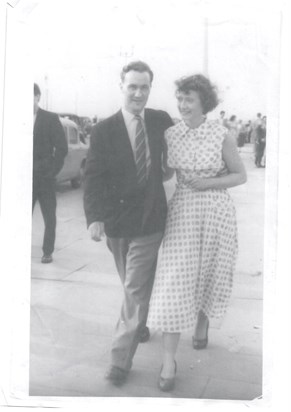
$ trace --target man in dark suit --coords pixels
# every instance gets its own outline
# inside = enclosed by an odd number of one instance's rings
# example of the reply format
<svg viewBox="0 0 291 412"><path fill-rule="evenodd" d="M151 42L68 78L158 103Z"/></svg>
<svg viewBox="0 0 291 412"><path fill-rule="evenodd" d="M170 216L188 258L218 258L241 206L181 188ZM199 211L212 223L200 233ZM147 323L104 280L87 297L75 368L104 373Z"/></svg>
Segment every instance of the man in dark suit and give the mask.
<svg viewBox="0 0 291 412"><path fill-rule="evenodd" d="M33 210L37 200L39 200L40 206L44 220L45 228L43 243L43 252L42 263L51 263L53 259L52 254L54 250L56 223L56 206L55 183L55 177L59 172L63 166L65 157L68 151L68 147L67 142L63 128L57 115L39 108L39 102L41 94L39 86L34 83L34 118L33 141L33 197L32 206Z"/></svg>
<svg viewBox="0 0 291 412"><path fill-rule="evenodd" d="M123 286L124 296L120 317L117 324L111 352L111 365L106 375L107 379L118 386L124 382L132 365L132 360L139 342L146 342L149 338L149 331L146 325L149 301L152 289L159 247L162 239L165 225L167 206L163 183L162 161L166 161L166 150L163 137L166 129L174 124L166 112L145 108L150 92L153 78L153 73L147 64L142 62L133 62L123 68L121 75L121 90L123 97L123 108L112 116L94 126L92 131L90 147L86 163L84 205L88 226L93 240L99 241L105 229L108 247L113 254L118 272Z"/></svg>

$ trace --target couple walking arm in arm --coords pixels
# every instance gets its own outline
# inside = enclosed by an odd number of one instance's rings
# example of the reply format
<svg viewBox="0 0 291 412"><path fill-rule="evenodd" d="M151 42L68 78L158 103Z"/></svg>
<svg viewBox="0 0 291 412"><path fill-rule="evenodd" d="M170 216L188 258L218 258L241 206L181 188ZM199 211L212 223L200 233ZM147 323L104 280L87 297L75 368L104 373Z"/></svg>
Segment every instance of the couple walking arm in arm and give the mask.
<svg viewBox="0 0 291 412"><path fill-rule="evenodd" d="M142 62L133 62L122 69L120 86L123 99L122 110L94 126L85 170L84 206L89 230L93 240L99 241L105 232L107 244L113 255L123 288L124 296L120 316L116 326L111 352L111 363L106 376L113 384L120 385L126 381L138 343L148 340L149 332L146 324L163 332L163 365L158 383L161 390L170 390L174 387L176 368L175 355L181 331L193 329L193 344L205 340L208 317L224 315L230 293L237 245L235 211L226 188L245 182L245 172L233 142L228 137L224 127L206 119L206 113L217 105L216 94L208 79L199 75L183 78L177 86L176 96L182 121L174 125L167 112L145 108L153 82L153 74L149 66ZM163 184L164 176L170 177L175 169L177 178L177 187L167 213L167 204ZM205 256L200 256L197 240L207 239L210 246ZM214 228L219 231L220 240L218 246L211 237ZM157 257L163 239L161 260L157 269ZM223 284L223 290L218 289Z"/></svg>

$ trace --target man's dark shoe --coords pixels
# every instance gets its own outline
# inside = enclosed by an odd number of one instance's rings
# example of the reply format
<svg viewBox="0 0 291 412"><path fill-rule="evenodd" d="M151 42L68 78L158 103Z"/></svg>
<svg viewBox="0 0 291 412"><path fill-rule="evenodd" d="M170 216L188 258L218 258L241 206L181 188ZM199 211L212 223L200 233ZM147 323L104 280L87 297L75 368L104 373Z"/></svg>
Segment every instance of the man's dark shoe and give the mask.
<svg viewBox="0 0 291 412"><path fill-rule="evenodd" d="M52 255L48 255L44 254L42 257L41 262L44 263L51 263L53 260Z"/></svg>
<svg viewBox="0 0 291 412"><path fill-rule="evenodd" d="M105 376L105 378L113 383L114 385L119 386L123 384L126 380L128 375L128 371L125 370L116 366L114 366L112 365L106 373Z"/></svg>
<svg viewBox="0 0 291 412"><path fill-rule="evenodd" d="M141 330L139 340L140 343L144 343L148 341L149 341L150 337L150 332L148 327L145 327Z"/></svg>

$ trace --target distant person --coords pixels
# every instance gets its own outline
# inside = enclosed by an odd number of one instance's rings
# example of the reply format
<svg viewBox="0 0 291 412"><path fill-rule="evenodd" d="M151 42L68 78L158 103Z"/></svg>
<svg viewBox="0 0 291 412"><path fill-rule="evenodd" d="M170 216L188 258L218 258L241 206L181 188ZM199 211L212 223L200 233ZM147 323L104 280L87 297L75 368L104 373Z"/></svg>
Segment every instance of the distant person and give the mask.
<svg viewBox="0 0 291 412"><path fill-rule="evenodd" d="M257 113L256 119L252 122L252 126L251 143L253 143L254 145L254 152L255 150L255 145L257 131L258 125L259 127L262 123L262 115L261 113Z"/></svg>
<svg viewBox="0 0 291 412"><path fill-rule="evenodd" d="M265 167L266 165L266 145L267 129L267 117L265 116L263 116L262 121L262 125L264 129L265 127L265 146L263 156L261 161L262 167Z"/></svg>
<svg viewBox="0 0 291 412"><path fill-rule="evenodd" d="M228 127L230 135L234 140L237 144L238 132L238 125L236 115L232 115L229 120L228 123Z"/></svg>
<svg viewBox="0 0 291 412"><path fill-rule="evenodd" d="M158 385L162 391L171 391L174 387L177 368L175 357L181 333L188 330L194 332L192 342L194 349L202 349L207 346L209 321L210 317L216 318L224 315L227 309L232 288L237 249L237 229L235 209L233 202L226 189L246 182L246 173L235 144L227 129L214 120L207 120L206 115L218 105L216 90L207 78L201 75L193 75L176 81L176 95L178 108L183 121L167 130L165 136L168 149L168 167L176 171L177 183L176 190L169 206L165 233L151 299L147 326L163 331L163 341L162 364Z"/></svg>
<svg viewBox="0 0 291 412"><path fill-rule="evenodd" d="M255 125L256 127L261 125L262 123L262 115L261 113L257 113L257 117L255 121Z"/></svg>
<svg viewBox="0 0 291 412"><path fill-rule="evenodd" d="M225 111L220 111L219 123L224 126L227 127L228 123L226 118L225 117Z"/></svg>
<svg viewBox="0 0 291 412"><path fill-rule="evenodd" d="M244 124L242 120L239 120L238 125L238 130L237 145L239 149L241 148L245 145L247 137L247 131L246 124Z"/></svg>
<svg viewBox="0 0 291 412"><path fill-rule="evenodd" d="M262 164L262 161L264 156L266 144L266 117L264 116L259 124L256 129L255 151L255 165L258 167L264 167L265 165L265 157L264 160L264 164Z"/></svg>
<svg viewBox="0 0 291 412"><path fill-rule="evenodd" d="M251 120L249 120L246 125L246 143L250 143L251 141L252 125Z"/></svg>
<svg viewBox="0 0 291 412"><path fill-rule="evenodd" d="M82 131L80 129L79 134L79 138L81 143L86 144L86 134Z"/></svg>
<svg viewBox="0 0 291 412"><path fill-rule="evenodd" d="M56 207L55 178L63 166L65 157L68 152L68 147L67 142L63 128L57 115L44 110L39 107L41 92L38 85L34 83L34 117L33 140L33 194L32 207L33 211L37 199L39 202L44 221L45 227L43 243L43 255L41 261L43 263L51 263L53 259L52 255L54 250L56 223Z"/></svg>
<svg viewBox="0 0 291 412"><path fill-rule="evenodd" d="M108 246L113 255L123 288L124 297L120 315L115 331L111 353L111 364L106 374L106 378L116 385L121 385L126 381L139 342L147 342L150 336L149 331L146 325L149 301L152 289L159 247L163 236L167 210L167 205L163 182L162 160L166 158L164 142L164 131L174 124L169 115L164 111L145 108L152 86L153 72L146 63L137 60L124 67L121 73L121 91L123 99L122 108L116 114L98 123L93 127L85 171L84 204L88 227L93 240L99 241L105 231Z"/></svg>
<svg viewBox="0 0 291 412"><path fill-rule="evenodd" d="M84 127L86 140L90 135L92 130L93 124L91 120L92 119L86 119L85 125Z"/></svg>

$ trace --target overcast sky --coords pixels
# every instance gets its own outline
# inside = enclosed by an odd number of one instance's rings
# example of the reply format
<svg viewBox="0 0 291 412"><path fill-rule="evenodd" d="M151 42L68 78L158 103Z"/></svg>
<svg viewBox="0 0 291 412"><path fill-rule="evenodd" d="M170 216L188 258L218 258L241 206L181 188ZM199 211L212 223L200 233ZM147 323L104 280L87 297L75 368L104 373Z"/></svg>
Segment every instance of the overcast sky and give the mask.
<svg viewBox="0 0 291 412"><path fill-rule="evenodd" d="M246 120L254 118L257 112L267 113L268 83L271 74L270 61L273 57L270 53L270 39L272 35L272 25L270 25L270 15L260 1L248 2L232 2L233 6L223 7L224 2L199 1L187 0L149 1L111 0L101 1L43 0L39 2L34 0L24 9L25 21L31 31L33 40L31 54L33 60L34 80L40 85L42 92L42 106L56 112L68 111L83 115L105 117L112 113L120 107L119 71L126 62L136 59L146 60L153 69L155 77L148 106L166 110L173 116L178 116L174 94L174 81L181 76L193 73L207 73L212 81L217 85L222 102L211 116L216 116L221 109L225 110L228 117L234 114Z"/></svg>

